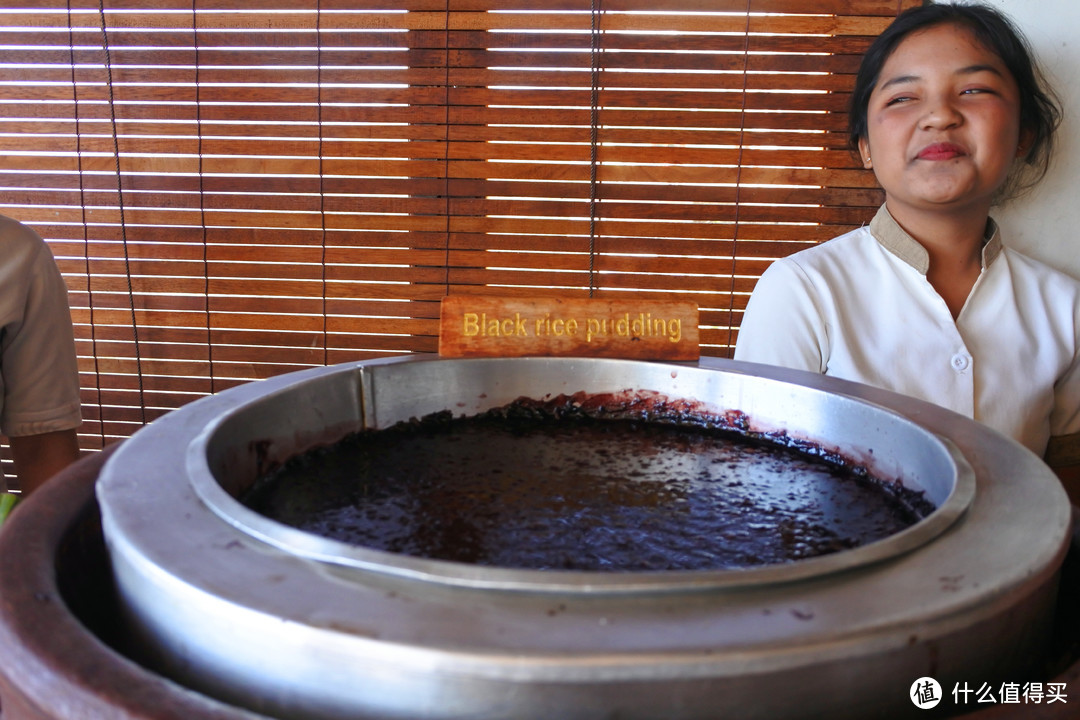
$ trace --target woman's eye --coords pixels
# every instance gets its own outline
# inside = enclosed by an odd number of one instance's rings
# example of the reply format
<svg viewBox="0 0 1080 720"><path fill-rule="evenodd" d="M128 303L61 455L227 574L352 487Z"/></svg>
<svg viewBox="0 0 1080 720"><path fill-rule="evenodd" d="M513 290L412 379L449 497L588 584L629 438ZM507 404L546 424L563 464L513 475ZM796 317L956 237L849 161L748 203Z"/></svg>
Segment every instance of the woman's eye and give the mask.
<svg viewBox="0 0 1080 720"><path fill-rule="evenodd" d="M904 103L908 102L914 99L913 97L909 96L897 96L890 99L885 103L886 107Z"/></svg>

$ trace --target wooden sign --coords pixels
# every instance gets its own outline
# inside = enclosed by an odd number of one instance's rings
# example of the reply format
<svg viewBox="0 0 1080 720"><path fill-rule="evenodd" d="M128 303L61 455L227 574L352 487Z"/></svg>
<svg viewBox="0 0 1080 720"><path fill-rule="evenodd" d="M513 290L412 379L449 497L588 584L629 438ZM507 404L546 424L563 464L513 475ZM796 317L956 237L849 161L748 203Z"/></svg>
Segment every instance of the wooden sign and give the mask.
<svg viewBox="0 0 1080 720"><path fill-rule="evenodd" d="M697 360L700 355L697 305L681 301L621 300L574 298L512 298L456 295L442 299L439 354L448 357L569 356L667 360Z"/></svg>

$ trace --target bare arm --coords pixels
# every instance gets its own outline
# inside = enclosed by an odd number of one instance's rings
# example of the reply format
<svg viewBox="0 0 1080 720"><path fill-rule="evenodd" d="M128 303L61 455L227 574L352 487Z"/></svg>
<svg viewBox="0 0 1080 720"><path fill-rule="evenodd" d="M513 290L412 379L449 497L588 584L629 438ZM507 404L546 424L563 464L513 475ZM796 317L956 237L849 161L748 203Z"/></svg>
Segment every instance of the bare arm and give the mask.
<svg viewBox="0 0 1080 720"><path fill-rule="evenodd" d="M1045 460L1059 477L1073 505L1080 505L1080 432L1069 435L1051 437L1045 456Z"/></svg>
<svg viewBox="0 0 1080 720"><path fill-rule="evenodd" d="M9 438L19 484L25 496L30 494L55 474L79 458L79 449L76 430L72 429L41 434Z"/></svg>

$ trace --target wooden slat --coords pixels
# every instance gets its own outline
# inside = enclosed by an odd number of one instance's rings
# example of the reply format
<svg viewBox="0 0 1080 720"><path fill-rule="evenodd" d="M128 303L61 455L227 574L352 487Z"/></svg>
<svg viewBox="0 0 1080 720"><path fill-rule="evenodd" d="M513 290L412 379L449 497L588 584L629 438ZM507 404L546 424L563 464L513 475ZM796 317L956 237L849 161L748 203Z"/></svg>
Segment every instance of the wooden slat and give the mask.
<svg viewBox="0 0 1080 720"><path fill-rule="evenodd" d="M651 0L605 0L595 38L590 0L271 0L253 4L222 0L137 0L105 0L104 35L100 0L28 0L0 28L0 212L29 223L48 241L68 285L87 417L79 442L98 449L175 407L242 382L325 363L438 349L440 300L446 295L684 299L698 304L702 352L727 355L755 280L770 262L868 221L882 194L845 146L848 96L862 51L909 0L672 0L659 13Z"/></svg>

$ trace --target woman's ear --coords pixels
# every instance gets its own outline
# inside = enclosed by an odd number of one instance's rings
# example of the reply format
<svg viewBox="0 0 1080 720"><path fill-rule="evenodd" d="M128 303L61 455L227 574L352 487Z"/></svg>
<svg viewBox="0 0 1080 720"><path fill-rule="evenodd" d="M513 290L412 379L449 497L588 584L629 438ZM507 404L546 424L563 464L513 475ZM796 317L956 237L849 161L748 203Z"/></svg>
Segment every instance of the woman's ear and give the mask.
<svg viewBox="0 0 1080 720"><path fill-rule="evenodd" d="M1030 129L1025 129L1020 132L1015 158L1020 159L1026 159L1031 150L1035 135L1034 131Z"/></svg>
<svg viewBox="0 0 1080 720"><path fill-rule="evenodd" d="M866 136L859 137L858 144L859 156L865 169L872 169L872 158L870 152L869 144Z"/></svg>

